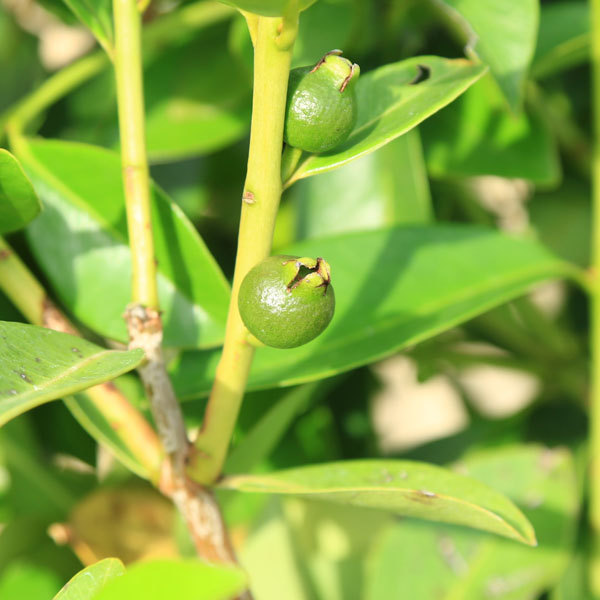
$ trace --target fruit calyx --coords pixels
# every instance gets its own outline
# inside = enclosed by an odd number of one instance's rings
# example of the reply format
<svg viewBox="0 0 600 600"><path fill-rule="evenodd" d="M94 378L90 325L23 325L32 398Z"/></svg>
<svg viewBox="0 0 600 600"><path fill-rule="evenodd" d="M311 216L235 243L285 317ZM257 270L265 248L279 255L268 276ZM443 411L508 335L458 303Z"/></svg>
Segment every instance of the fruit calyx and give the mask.
<svg viewBox="0 0 600 600"><path fill-rule="evenodd" d="M331 282L331 271L330 266L323 258L319 257L315 259L307 257L301 257L285 261L282 265L293 265L293 269L290 274L293 275L286 287L286 291L290 294L293 290L301 285L314 288L323 287L323 293L327 294L327 289Z"/></svg>
<svg viewBox="0 0 600 600"><path fill-rule="evenodd" d="M344 92L350 82L354 83L360 74L360 69L359 65L350 61L342 56L343 50L335 49L326 53L309 72L314 73L319 69L323 68L330 72L338 81L338 89L340 93Z"/></svg>

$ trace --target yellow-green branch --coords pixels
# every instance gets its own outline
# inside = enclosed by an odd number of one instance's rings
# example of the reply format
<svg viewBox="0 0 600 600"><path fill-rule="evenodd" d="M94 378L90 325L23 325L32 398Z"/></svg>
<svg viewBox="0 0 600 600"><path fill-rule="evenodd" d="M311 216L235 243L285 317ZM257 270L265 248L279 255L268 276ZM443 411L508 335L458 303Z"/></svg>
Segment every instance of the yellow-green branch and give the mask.
<svg viewBox="0 0 600 600"><path fill-rule="evenodd" d="M247 175L242 198L242 207L236 263L224 347L209 400L202 429L195 443L198 452L189 472L200 483L212 483L220 474L243 397L254 350L247 340L247 331L242 322L238 310L237 301L240 284L247 273L252 267L270 254L274 226L282 189L281 180L281 156L287 87L293 42L297 31L297 13L282 18L259 17L256 21L255 41L253 109Z"/></svg>

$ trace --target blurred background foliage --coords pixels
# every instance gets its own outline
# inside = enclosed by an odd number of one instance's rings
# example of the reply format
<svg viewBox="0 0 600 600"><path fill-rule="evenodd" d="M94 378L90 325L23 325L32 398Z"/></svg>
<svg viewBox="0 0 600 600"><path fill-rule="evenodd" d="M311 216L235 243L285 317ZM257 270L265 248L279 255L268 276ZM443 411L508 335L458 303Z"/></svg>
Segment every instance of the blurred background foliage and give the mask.
<svg viewBox="0 0 600 600"><path fill-rule="evenodd" d="M258 600L451 599L586 599L582 566L587 545L582 484L587 428L586 300L579 290L558 280L386 360L315 383L250 392L245 400L234 442L262 423L266 433L256 457L258 471L341 459L388 456L455 464L514 499L535 525L540 545L535 549L461 529L402 520L376 512L300 500L282 500L222 491L225 513ZM590 78L588 5L584 0L543 0L535 55L523 86L522 108L488 75L414 131L336 171L299 181L285 193L276 227L275 248L330 233L439 221L479 223L543 242L560 256L585 267L589 253ZM0 599L48 600L83 565L111 555L128 561L151 556L190 555L186 531L168 503L143 482L136 479L83 431L60 401L31 410L0 430ZM193 222L228 278L232 274L247 149L251 101L252 48L242 17L223 9L206 25L155 36L147 46L145 69L148 143L153 177ZM464 57L465 35L434 0L319 0L302 15L293 66L313 63L328 50L339 47L365 72L419 54ZM58 69L90 50L95 42L57 1L3 0L0 6L0 113L28 93ZM118 147L114 76L107 68L51 107L39 125L41 136ZM161 0L152 3L146 17L149 24L192 3ZM134 403L148 410L137 376L125 375L116 382ZM199 399L182 404L190 427L199 426L205 402ZM45 282L23 233L9 239ZM21 320L6 298L0 296L0 318ZM232 459L231 473L243 468Z"/></svg>

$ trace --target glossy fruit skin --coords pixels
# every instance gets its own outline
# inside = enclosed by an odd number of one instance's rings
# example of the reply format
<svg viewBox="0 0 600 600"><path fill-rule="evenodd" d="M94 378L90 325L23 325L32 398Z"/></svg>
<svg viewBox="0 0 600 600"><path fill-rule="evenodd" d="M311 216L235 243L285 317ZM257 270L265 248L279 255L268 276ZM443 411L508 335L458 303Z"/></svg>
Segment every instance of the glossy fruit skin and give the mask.
<svg viewBox="0 0 600 600"><path fill-rule="evenodd" d="M319 66L300 67L292 70L289 77L284 134L284 141L289 145L313 153L325 152L338 146L347 139L356 122L357 116L357 106L355 84L359 71L358 67L346 59L336 55L326 55Z"/></svg>
<svg viewBox="0 0 600 600"><path fill-rule="evenodd" d="M327 326L333 317L335 305L335 297L329 274L329 265L321 259L311 259L285 255L270 256L261 262L248 272L241 285L238 298L238 307L243 322L252 335L266 345L281 349L297 347L306 343L317 337Z"/></svg>

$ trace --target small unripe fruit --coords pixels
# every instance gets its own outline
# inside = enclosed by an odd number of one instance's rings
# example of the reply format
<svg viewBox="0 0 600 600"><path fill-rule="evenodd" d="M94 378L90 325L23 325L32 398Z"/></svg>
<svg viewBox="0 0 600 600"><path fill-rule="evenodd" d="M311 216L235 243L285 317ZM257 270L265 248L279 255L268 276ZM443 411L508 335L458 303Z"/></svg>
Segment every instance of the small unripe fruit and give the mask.
<svg viewBox="0 0 600 600"><path fill-rule="evenodd" d="M238 299L238 306L241 317L249 332L264 344L278 348L293 348L304 344L314 339L325 329L333 317L335 302L329 266L321 257L316 259L284 255L277 255L265 259L250 270L241 284Z"/></svg>
<svg viewBox="0 0 600 600"><path fill-rule="evenodd" d="M357 114L357 106L355 90L355 84L360 72L359 67L339 55L340 51L329 52L313 67L300 67L292 70L289 77L284 135L284 141L290 146L314 153L325 152L334 148L347 139L356 122Z"/></svg>

